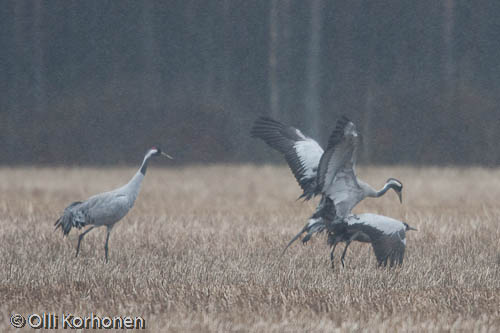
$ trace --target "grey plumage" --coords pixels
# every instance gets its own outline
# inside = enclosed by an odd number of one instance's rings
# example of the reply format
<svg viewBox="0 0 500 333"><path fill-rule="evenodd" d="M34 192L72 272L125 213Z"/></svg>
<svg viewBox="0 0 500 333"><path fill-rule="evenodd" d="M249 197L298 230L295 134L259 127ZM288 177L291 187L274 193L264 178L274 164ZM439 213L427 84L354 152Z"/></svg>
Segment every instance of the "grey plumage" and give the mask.
<svg viewBox="0 0 500 333"><path fill-rule="evenodd" d="M330 232L335 232L341 235L345 230L345 223L338 218L333 201L327 196L322 196L322 197L314 213L309 219L304 227L297 235L293 237L281 253L282 256L291 244L292 245L304 232L307 235L302 238L302 242L305 243L311 238L314 233L320 233L328 227ZM337 223L332 223L334 221Z"/></svg>
<svg viewBox="0 0 500 333"><path fill-rule="evenodd" d="M352 241L366 242L371 243L379 266L385 266L388 264L392 267L396 265L401 265L403 262L406 244L406 231L413 230L417 230L405 223L385 216L374 214L361 214L359 215L351 215L345 219L346 227L342 232L329 232L328 243L331 247L331 251L330 255L332 266L334 265L334 259L333 255L337 244L341 242L346 243L341 259L342 265L344 266L345 257L347 249Z"/></svg>
<svg viewBox="0 0 500 333"><path fill-rule="evenodd" d="M146 172L149 159L154 156L163 155L172 158L160 150L159 148L153 147L146 154L140 168L127 184L117 189L107 192L95 195L82 202L78 201L74 202L64 209L63 213L55 223L55 230L61 228L65 237L74 228L80 229L86 226L92 226L80 235L77 247L76 256L78 256L81 241L85 235L96 227L103 226L107 226L107 233L105 247L105 253L106 263L108 260L108 246L109 236L113 226L125 216L133 206L139 193L142 182Z"/></svg>
<svg viewBox="0 0 500 333"><path fill-rule="evenodd" d="M390 188L394 189L401 201L401 196L402 186L401 182L393 178L389 178L383 188L378 191L374 190L371 186L357 178L355 172L355 153L357 149L357 135L354 125L350 122L346 122L346 118L342 118L338 123L329 141L329 146L323 155L320 162L317 175L317 188L316 192L322 194L322 200L318 206L316 213L320 210L322 218L317 218L311 217L304 228L307 235L303 238L303 242L307 242L311 237L315 233L321 232L326 229L331 230L341 228L341 226L335 226L335 224L343 223L343 219L351 215L352 209L361 201L367 197L379 197L386 193ZM333 203L335 218L326 219L323 216L332 214L332 212L324 212L333 210L331 206L322 205L324 198L330 199Z"/></svg>
<svg viewBox="0 0 500 333"><path fill-rule="evenodd" d="M268 117L261 117L255 121L251 131L251 136L262 139L270 146L283 154L292 172L303 190L303 194L298 198L304 198L307 200L317 194L317 169L320 159L324 152L320 145L314 140L306 136L298 129L291 126L287 126L275 120Z"/></svg>
<svg viewBox="0 0 500 333"><path fill-rule="evenodd" d="M307 242L314 233L320 232L327 228L327 222L331 224L342 223L342 219L350 215L353 208L366 197L381 197L389 188L395 190L401 202L402 183L393 178L389 178L381 190L376 191L369 185L357 178L355 171L356 161L356 153L361 140L354 123L344 116L337 121L335 128L329 138L327 148L325 152L316 141L306 136L299 130L293 127L284 125L279 122L268 117L262 117L256 120L251 131L252 136L262 139L270 146L283 154L289 166L303 190L302 198L309 199L316 195L322 195L321 200L316 210L300 233L295 236L285 249L285 250L306 231L307 235L303 238L303 242ZM326 219L323 215L331 215L333 210L338 218ZM325 204L330 203L334 205L334 210Z"/></svg>
<svg viewBox="0 0 500 333"><path fill-rule="evenodd" d="M328 146L319 163L317 177L317 188L316 193L320 193L327 196L333 200L335 205L337 215L343 218L349 215L354 207L361 201L367 197L379 197L386 193L387 190L391 188L397 193L401 202L402 183L394 178L389 178L384 186L381 190L377 191L357 177L355 172L357 152L360 141L360 136L357 131L355 125L347 118L344 116L338 120L336 126L329 139Z"/></svg>
<svg viewBox="0 0 500 333"><path fill-rule="evenodd" d="M357 185L357 180L354 171L356 160L356 153L359 143L359 136L354 125L347 117L343 116L337 121L336 126L329 138L327 148L320 160L318 168L317 193L324 193L333 196L333 193L329 193L332 186L337 185L335 182L338 174L346 173L342 176L347 179L351 182L345 184L348 189Z"/></svg>
<svg viewBox="0 0 500 333"><path fill-rule="evenodd" d="M72 203L64 209L63 215L55 222L56 228L61 227L64 235L68 234L72 227L81 228L85 225L85 218L82 213L84 213L74 208L79 205L83 203L81 201L77 201Z"/></svg>

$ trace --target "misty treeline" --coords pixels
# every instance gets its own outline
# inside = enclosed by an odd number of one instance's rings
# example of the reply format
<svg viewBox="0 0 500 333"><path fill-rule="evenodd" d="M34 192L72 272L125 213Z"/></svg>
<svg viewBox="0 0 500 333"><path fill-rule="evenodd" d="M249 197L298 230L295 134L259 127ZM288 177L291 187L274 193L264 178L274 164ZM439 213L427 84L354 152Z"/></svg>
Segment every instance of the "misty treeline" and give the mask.
<svg viewBox="0 0 500 333"><path fill-rule="evenodd" d="M109 164L138 162L149 146L158 144L175 157L177 163L280 161L279 157L261 142L248 136L252 123L259 115L267 115L298 127L324 145L339 116L345 114L355 121L364 138L360 159L365 163L500 165L500 1L425 0L421 1L337 1L303 0L237 1L230 0L210 1L187 0L177 1L2 1L0 13L0 114L0 164Z"/></svg>

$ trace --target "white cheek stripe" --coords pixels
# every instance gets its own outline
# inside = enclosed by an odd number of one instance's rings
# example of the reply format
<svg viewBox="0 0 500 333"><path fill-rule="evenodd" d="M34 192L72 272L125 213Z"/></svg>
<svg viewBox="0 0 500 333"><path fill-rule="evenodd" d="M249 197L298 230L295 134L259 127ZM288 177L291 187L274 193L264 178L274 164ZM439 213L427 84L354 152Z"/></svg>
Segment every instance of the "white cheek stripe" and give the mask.
<svg viewBox="0 0 500 333"><path fill-rule="evenodd" d="M147 153L146 158L148 158L152 156L154 154L158 152L158 150L156 149L149 149L151 150Z"/></svg>
<svg viewBox="0 0 500 333"><path fill-rule="evenodd" d="M157 153L158 150L154 149L150 149L144 158L143 163L144 165L144 162L150 158L153 154Z"/></svg>

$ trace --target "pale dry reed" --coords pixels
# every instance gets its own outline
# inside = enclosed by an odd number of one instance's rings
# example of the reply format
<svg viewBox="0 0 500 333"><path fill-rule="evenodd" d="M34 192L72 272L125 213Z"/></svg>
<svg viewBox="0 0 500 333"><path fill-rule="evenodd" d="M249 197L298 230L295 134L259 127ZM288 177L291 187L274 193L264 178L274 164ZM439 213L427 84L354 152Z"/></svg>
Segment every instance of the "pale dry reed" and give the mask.
<svg viewBox="0 0 500 333"><path fill-rule="evenodd" d="M404 265L397 270L377 269L371 246L353 242L347 254L347 268L331 268L324 234L305 245L294 244L280 260L280 252L293 235L301 229L317 204L317 199L307 203L295 200L301 192L288 168L267 166L202 166L175 169L150 168L135 206L126 218L117 224L110 238L110 262L106 265L103 258L104 229L96 229L83 240L79 258L74 258L78 232L72 231L67 239L59 232L53 232L53 223L67 204L123 184L135 173L135 168L0 168L0 332L11 330L9 315L51 312L60 313L143 316L146 320L148 330L188 331L309 332L362 330L373 331L471 330L500 331L500 171L476 168L358 168L359 177L378 188L391 176L404 182L402 206L392 191L379 199L366 199L354 212L373 212L403 220L420 230L409 233Z"/></svg>

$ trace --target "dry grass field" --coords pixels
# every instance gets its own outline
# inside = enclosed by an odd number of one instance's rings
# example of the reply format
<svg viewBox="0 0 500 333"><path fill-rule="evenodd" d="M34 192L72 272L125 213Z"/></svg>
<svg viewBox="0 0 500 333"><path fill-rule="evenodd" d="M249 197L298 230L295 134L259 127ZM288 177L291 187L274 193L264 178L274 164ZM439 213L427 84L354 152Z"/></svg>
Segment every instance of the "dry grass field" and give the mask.
<svg viewBox="0 0 500 333"><path fill-rule="evenodd" d="M301 192L287 167L261 166L218 166L163 169L154 166L153 162L134 208L113 230L110 240L110 263L104 263L105 228L94 230L83 240L79 258L74 258L78 232L74 229L66 239L52 225L68 203L123 185L136 172L135 168L100 169L88 168L1 168L0 176L0 332L13 330L8 320L13 313L72 313L83 317L92 313L103 316L143 316L149 331L193 332L214 331L261 332L386 331L500 331L500 170L437 168L358 168L358 175L378 189L390 176L400 179L404 184L402 206L392 191L380 199L367 199L355 208L355 212L374 212L403 220L418 228L419 232L409 232L404 265L396 269L379 269L369 244L353 243L348 251L346 268L330 268L325 236L318 237L305 246L298 242L279 260L280 252L293 235L301 229L317 204L317 199L308 203L295 200Z"/></svg>

